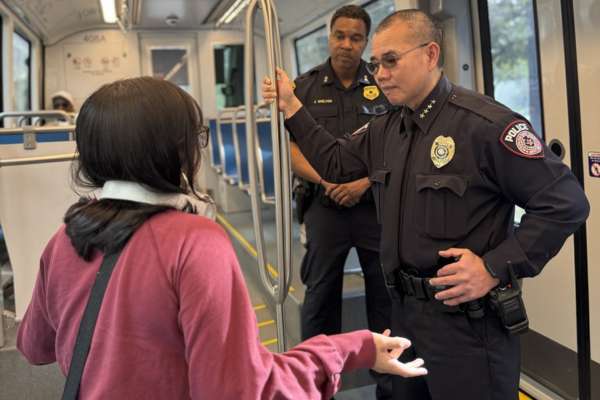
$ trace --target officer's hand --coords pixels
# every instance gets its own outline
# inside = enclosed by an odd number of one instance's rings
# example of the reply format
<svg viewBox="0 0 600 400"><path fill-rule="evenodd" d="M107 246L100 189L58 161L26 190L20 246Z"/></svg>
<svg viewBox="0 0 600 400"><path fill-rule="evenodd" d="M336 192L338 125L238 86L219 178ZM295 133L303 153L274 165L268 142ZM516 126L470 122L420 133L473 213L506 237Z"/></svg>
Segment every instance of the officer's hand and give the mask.
<svg viewBox="0 0 600 400"><path fill-rule="evenodd" d="M371 185L371 184L368 178L361 178L361 179L347 183L338 185L336 189L327 194L328 196L338 204L348 207L354 206L358 203L365 192Z"/></svg>
<svg viewBox="0 0 600 400"><path fill-rule="evenodd" d="M403 351L411 346L411 342L407 339L399 337L389 337L391 331L387 330L382 334L372 332L374 342L376 349L376 359L372 369L379 373L399 375L405 377L413 377L427 375L427 370L423 367L424 361L419 358L407 363L403 363L398 360Z"/></svg>
<svg viewBox="0 0 600 400"><path fill-rule="evenodd" d="M270 78L266 77L263 79L262 94L265 101L270 104L278 98L278 106L280 111L283 112L286 119L294 115L302 106L301 102L297 98L294 93L292 83L283 69L277 68L277 89Z"/></svg>
<svg viewBox="0 0 600 400"><path fill-rule="evenodd" d="M483 260L469 249L459 248L452 248L440 251L439 255L443 257L455 257L457 261L447 265L438 270L437 277L430 280L430 284L437 286L452 286L452 288L440 292L435 295L436 300L443 300L446 305L453 306L480 298L484 296L492 289L499 284L499 279L493 278L485 268Z"/></svg>
<svg viewBox="0 0 600 400"><path fill-rule="evenodd" d="M328 182L324 180L321 180L321 185L325 190L325 195L328 196L329 196L332 191L336 189L339 185L340 184L332 183Z"/></svg>

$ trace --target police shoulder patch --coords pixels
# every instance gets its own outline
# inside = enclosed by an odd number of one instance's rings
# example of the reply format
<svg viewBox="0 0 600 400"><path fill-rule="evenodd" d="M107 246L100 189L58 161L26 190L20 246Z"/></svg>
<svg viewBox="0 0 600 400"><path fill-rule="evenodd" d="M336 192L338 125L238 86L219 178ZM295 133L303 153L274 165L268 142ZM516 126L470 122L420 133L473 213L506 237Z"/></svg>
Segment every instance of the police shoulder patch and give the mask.
<svg viewBox="0 0 600 400"><path fill-rule="evenodd" d="M533 131L533 130L528 122L524 120L513 120L504 130L499 139L502 144L512 153L525 158L544 158L544 148L540 139Z"/></svg>
<svg viewBox="0 0 600 400"><path fill-rule="evenodd" d="M350 135L352 139L353 138L359 136L367 132L370 124L370 122L367 123L359 128Z"/></svg>

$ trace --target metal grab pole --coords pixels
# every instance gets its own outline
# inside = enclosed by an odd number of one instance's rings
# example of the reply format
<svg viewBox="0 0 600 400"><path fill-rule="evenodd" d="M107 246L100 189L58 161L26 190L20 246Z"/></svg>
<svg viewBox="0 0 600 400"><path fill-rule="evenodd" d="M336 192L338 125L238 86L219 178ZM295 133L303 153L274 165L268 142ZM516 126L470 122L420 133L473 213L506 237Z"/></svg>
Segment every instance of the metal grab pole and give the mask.
<svg viewBox="0 0 600 400"><path fill-rule="evenodd" d="M273 286L265 271L266 264L264 252L260 206L257 201L258 197L256 181L256 154L253 154L256 148L256 123L253 104L254 82L254 42L253 33L254 23L253 18L255 9L259 1L262 9L267 47L267 61L271 76L275 76L277 64L281 65L281 51L275 10L270 0L253 0L248 5L246 23L245 71L246 91L245 95L247 110L248 159L251 167L250 175L252 206L261 278L263 282L275 300L276 308L278 343L278 348L280 352L285 350L285 331L283 313L283 305L288 293L291 275L291 188L289 163L289 146L286 135L282 135L282 124L276 103L271 105L271 118L275 188L275 194L278 282Z"/></svg>
<svg viewBox="0 0 600 400"><path fill-rule="evenodd" d="M282 205L284 214L285 256L286 278L284 286L284 292L286 297L291 284L292 270L292 195L290 151L289 138L285 131L282 120L279 118L279 129L277 133L280 137L281 149L281 167L282 175L283 203ZM283 67L283 60L282 56L280 34L278 22L278 15L276 9L274 0L269 0L271 7L271 17L273 33L273 48L276 66Z"/></svg>
<svg viewBox="0 0 600 400"><path fill-rule="evenodd" d="M254 231L256 241L258 268L259 266L259 274L264 287L265 287L273 298L275 294L275 289L271 283L270 279L267 275L267 266L264 245L264 240L262 220L262 210L260 202L260 195L258 185L256 154L257 149L256 132L256 120L254 110L254 101L253 97L254 89L254 39L253 35L254 23L253 19L255 9L257 4L257 0L251 0L248 6L246 16L246 27L244 67L245 73L245 79L246 128L247 142L247 154L249 169L250 194Z"/></svg>

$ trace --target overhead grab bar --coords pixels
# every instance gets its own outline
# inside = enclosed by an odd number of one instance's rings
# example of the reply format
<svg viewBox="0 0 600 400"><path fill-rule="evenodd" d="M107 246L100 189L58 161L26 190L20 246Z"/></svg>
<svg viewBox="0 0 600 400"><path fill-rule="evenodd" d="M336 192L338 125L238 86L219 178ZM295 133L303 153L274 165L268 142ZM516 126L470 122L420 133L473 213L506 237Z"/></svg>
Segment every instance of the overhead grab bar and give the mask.
<svg viewBox="0 0 600 400"><path fill-rule="evenodd" d="M275 202L277 249L277 283L273 284L266 271L266 258L264 250L264 239L262 227L262 211L259 203L258 182L256 162L256 135L256 116L253 98L254 90L254 13L259 1L261 6L264 23L267 49L267 62L271 76L275 76L277 65L282 65L281 58L280 40L276 12L271 0L250 0L246 15L245 76L246 129L247 139L251 202L258 257L259 271L262 282L275 301L276 307L278 346L278 351L282 352L286 350L283 311L283 305L288 293L291 274L291 188L289 165L289 143L286 135L281 133L283 127L276 103L271 105L271 130L273 145L273 155L275 186Z"/></svg>

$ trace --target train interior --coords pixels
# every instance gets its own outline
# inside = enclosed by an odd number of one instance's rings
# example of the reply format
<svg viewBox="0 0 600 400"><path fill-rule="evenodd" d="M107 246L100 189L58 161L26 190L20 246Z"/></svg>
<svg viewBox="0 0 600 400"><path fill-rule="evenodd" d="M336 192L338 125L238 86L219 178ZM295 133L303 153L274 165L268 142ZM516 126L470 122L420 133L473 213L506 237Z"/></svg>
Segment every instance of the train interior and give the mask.
<svg viewBox="0 0 600 400"><path fill-rule="evenodd" d="M585 227L569 240L539 276L522 283L530 330L522 336L521 397L536 399L600 399L600 249L596 235L600 235L600 216L594 207L600 202L600 119L595 98L600 88L600 1L522 0L320 0L296 1L200 0L1 0L0 5L1 80L0 113L0 284L0 399L40 399L60 397L65 380L55 364L41 367L29 366L15 348L16 329L29 303L43 247L62 221L66 209L82 194L70 181L70 165L75 155L74 133L76 120L70 113L52 110L51 96L62 89L72 95L76 108L100 85L124 78L147 75L168 79L190 93L199 103L210 128L210 138L195 185L214 198L218 206L217 222L230 234L249 288L263 344L276 353L300 342L300 314L305 290L298 273L303 254L302 230L293 216L293 201L290 197L290 175L280 118L260 97L261 77L272 74L274 62L296 77L328 58L329 21L336 8L349 3L363 5L376 24L397 9L418 8L429 12L444 28L444 73L456 84L490 95L526 116L554 153L563 158L583 184L593 209ZM350 252L345 267L343 297L343 331L366 328L363 278L355 250ZM366 370L344 375L342 390L335 399L374 399L374 384ZM114 14L108 16L103 3L112 3ZM368 46L362 58L370 58ZM523 211L517 210L516 225Z"/></svg>

